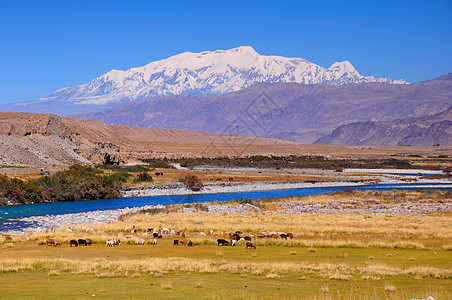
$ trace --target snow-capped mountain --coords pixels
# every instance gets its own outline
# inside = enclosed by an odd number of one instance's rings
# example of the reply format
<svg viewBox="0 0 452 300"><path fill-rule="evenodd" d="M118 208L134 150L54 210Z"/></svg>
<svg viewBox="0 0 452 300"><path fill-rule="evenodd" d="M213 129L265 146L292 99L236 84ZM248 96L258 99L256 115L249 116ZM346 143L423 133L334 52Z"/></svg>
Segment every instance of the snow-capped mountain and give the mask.
<svg viewBox="0 0 452 300"><path fill-rule="evenodd" d="M122 103L135 100L140 100L155 96L176 95L194 95L198 96L219 95L243 89L256 83L265 82L271 83L278 82L292 82L310 84L320 84L341 85L349 83L379 82L390 83L407 83L403 80L396 81L386 78L375 78L371 76L361 76L348 61L334 63L330 68L326 69L301 58L289 58L277 56L269 56L259 55L250 45L227 50L207 51L199 53L186 52L163 60L152 62L142 67L130 69L126 71L118 70L113 70L85 84L64 88L57 91L46 97L39 100L40 102L55 99L68 101L79 104L92 104L103 105L113 103Z"/></svg>

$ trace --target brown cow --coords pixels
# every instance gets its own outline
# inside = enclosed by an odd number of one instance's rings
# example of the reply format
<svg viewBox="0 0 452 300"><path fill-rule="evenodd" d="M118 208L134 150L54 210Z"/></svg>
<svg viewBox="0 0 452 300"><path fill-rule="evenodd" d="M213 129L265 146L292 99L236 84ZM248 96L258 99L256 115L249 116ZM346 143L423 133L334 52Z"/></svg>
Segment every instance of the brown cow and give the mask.
<svg viewBox="0 0 452 300"><path fill-rule="evenodd" d="M51 239L46 239L46 245L50 246L54 246L55 244L55 240Z"/></svg>
<svg viewBox="0 0 452 300"><path fill-rule="evenodd" d="M246 248L252 248L256 249L256 247L254 243L250 242L246 242Z"/></svg>
<svg viewBox="0 0 452 300"><path fill-rule="evenodd" d="M70 242L70 246L71 248L73 244L74 245L77 247L78 246L78 242L75 240L71 240Z"/></svg>
<svg viewBox="0 0 452 300"><path fill-rule="evenodd" d="M90 239L86 239L85 241L87 246L88 244L90 247L93 243L94 242Z"/></svg>
<svg viewBox="0 0 452 300"><path fill-rule="evenodd" d="M286 234L288 238L289 237L291 239L295 238L293 237L295 236L291 233L288 233Z"/></svg>

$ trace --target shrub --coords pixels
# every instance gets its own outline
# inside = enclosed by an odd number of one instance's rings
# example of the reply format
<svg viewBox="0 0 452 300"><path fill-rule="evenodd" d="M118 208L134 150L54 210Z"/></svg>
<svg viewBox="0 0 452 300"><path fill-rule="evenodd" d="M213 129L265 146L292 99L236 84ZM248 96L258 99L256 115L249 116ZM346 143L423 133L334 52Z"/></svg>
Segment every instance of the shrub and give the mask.
<svg viewBox="0 0 452 300"><path fill-rule="evenodd" d="M137 177L133 180L134 183L141 182L152 182L153 180L153 178L146 172L141 172L143 173L139 173Z"/></svg>

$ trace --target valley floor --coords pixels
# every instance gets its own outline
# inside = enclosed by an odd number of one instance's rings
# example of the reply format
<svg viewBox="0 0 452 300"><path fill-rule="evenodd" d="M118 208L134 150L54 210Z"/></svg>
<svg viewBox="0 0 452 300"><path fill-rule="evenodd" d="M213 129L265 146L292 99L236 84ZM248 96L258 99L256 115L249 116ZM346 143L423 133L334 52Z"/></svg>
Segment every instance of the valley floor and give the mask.
<svg viewBox="0 0 452 300"><path fill-rule="evenodd" d="M165 299L198 298L219 299L233 298L252 299L421 299L431 296L435 299L447 299L452 293L452 220L450 210L428 210L419 215L372 214L367 209L371 206L381 209L393 206L417 208L439 205L450 206L452 199L449 191L376 191L372 192L354 191L310 196L167 206L124 215L113 223L65 227L42 233L34 232L5 236L0 239L0 298L9 299L53 297L58 299L70 297L82 299L96 297L106 298ZM242 235L254 235L255 249L246 248L242 242L236 247L227 246L218 247L216 241L219 237L230 241L229 232L242 231ZM161 226L172 230L185 232L186 237L166 235L154 246L148 229ZM92 246L69 247L69 239L90 238L95 242ZM302 206L311 207L322 205L330 210L318 211L294 211L290 213L281 210ZM293 233L294 239L259 237L273 232ZM113 247L105 247L105 241L110 238L120 238L123 244ZM63 242L61 247L45 246L47 237ZM146 245L135 245L135 239L143 239ZM174 246L174 239L182 240L184 245ZM186 241L191 240L196 246L187 248ZM249 208L240 212L236 208Z"/></svg>

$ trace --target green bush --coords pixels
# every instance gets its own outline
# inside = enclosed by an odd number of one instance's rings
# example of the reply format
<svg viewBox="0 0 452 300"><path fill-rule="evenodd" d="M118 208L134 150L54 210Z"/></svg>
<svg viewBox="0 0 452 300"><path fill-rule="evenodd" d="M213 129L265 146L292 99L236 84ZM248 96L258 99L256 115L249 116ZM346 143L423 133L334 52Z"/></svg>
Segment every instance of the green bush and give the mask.
<svg viewBox="0 0 452 300"><path fill-rule="evenodd" d="M134 183L141 182L152 182L153 180L153 178L146 172L141 172L143 173L139 173L137 177L133 180Z"/></svg>

